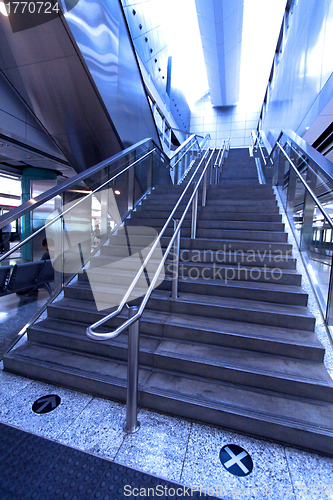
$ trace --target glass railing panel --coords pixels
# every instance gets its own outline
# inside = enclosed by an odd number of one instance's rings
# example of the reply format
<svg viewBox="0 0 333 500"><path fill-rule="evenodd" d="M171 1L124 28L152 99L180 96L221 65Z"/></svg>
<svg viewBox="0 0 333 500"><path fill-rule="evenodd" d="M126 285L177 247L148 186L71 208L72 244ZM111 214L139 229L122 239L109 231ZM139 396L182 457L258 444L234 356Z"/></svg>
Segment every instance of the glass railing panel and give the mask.
<svg viewBox="0 0 333 500"><path fill-rule="evenodd" d="M168 160L165 156L157 151L146 158L139 159L157 146L147 142L125 157L120 158L84 179L77 182L21 217L11 222L8 242L3 235L5 251L0 258L0 320L4 334L0 340L0 355L2 347L6 351L9 346L17 337L18 332L31 322L43 306L63 290L63 286L90 264L90 259L100 248L114 230L121 226L128 213L140 200L155 183L161 180L161 176L169 180ZM24 245L20 243L28 237L30 238ZM10 315L2 311L12 310ZM135 165L130 167L136 161Z"/></svg>
<svg viewBox="0 0 333 500"><path fill-rule="evenodd" d="M301 253L324 316L330 325L333 321L332 290L333 229L332 225L333 205L333 183L329 175L324 173L312 158L306 156L302 150L296 147L294 143L283 135L280 140L284 153L276 146L271 156L273 161L272 172L273 185L277 187L289 221L291 225L298 247Z"/></svg>

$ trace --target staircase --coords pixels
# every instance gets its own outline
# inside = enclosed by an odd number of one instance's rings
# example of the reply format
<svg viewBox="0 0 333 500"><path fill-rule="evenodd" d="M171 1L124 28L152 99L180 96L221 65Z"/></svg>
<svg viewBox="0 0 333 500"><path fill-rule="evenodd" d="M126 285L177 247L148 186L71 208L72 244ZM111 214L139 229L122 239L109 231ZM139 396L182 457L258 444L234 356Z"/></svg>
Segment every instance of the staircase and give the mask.
<svg viewBox="0 0 333 500"><path fill-rule="evenodd" d="M197 239L190 240L190 213L184 222L181 233L181 259L178 300L171 299L171 263L167 261L165 279L153 293L140 322L140 347L139 404L144 407L327 454L333 456L333 383L323 364L324 350L314 333L315 319L307 309L307 294L301 289L301 277L296 271L296 261L292 256L272 188L258 183L255 165L247 150L231 150L219 184L209 187L206 206L199 208ZM27 343L5 355L4 370L125 402L127 370L127 332L114 339L102 342L91 341L85 334L87 326L99 320L107 311L97 311L86 273L81 273L77 282L66 287L63 299L49 306L46 319L29 328ZM185 186L158 186L133 214L127 226L147 226L161 229ZM133 276L121 258L126 252L123 235L119 232L92 261L91 266L103 274L103 264L119 261L113 279L115 293L120 280L131 280ZM128 316L124 310L120 316L109 321L106 331L120 325ZM162 247L166 248L173 230L171 224L161 241ZM136 252L145 243L138 237L131 251ZM181 205L178 215L182 213L189 195Z"/></svg>

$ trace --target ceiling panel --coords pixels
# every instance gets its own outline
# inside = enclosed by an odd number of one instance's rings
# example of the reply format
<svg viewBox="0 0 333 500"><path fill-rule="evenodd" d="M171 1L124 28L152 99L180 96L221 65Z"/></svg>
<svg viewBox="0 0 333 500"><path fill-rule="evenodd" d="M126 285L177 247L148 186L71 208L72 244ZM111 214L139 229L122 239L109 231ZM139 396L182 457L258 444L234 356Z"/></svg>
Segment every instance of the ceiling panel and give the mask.
<svg viewBox="0 0 333 500"><path fill-rule="evenodd" d="M244 0L195 0L197 9L199 26L207 72L208 80L213 106L224 106L236 104L239 98L239 86L243 9Z"/></svg>

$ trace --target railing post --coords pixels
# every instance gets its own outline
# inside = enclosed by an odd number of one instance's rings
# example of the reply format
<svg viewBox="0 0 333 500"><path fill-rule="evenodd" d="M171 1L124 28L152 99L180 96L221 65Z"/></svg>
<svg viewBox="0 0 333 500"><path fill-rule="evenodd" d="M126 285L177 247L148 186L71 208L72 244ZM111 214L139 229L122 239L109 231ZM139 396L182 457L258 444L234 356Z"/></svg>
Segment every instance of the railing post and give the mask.
<svg viewBox="0 0 333 500"><path fill-rule="evenodd" d="M191 239L195 239L196 237L197 218L198 204L198 190L197 190L193 199L192 204L192 212L191 231ZM194 183L194 190L196 187L196 183Z"/></svg>
<svg viewBox="0 0 333 500"><path fill-rule="evenodd" d="M178 289L179 271L179 267L180 245L180 233L181 229L180 229L174 242L173 253L173 258L172 281L172 292L171 296L173 300L178 298ZM176 231L179 223L179 220L174 220L174 232Z"/></svg>
<svg viewBox="0 0 333 500"><path fill-rule="evenodd" d="M134 167L133 167L128 170L128 210L132 210L134 206L134 200L135 180L135 174ZM135 156L134 159L135 161Z"/></svg>
<svg viewBox="0 0 333 500"><path fill-rule="evenodd" d="M209 184L211 185L213 182L213 160L211 157L209 169L210 173L209 174Z"/></svg>
<svg viewBox="0 0 333 500"><path fill-rule="evenodd" d="M207 192L207 169L204 175L203 182L202 200L202 206L206 206Z"/></svg>
<svg viewBox="0 0 333 500"><path fill-rule="evenodd" d="M148 163L147 182L147 189L151 189L152 188L153 176L153 157L154 153L152 153L149 158Z"/></svg>
<svg viewBox="0 0 333 500"><path fill-rule="evenodd" d="M129 327L128 344L128 360L127 383L126 417L126 420L124 424L124 431L129 434L133 434L139 430L140 424L137 419L138 386L139 355L139 320L138 320ZM138 306L131 306L129 309L129 317L132 318L138 311Z"/></svg>

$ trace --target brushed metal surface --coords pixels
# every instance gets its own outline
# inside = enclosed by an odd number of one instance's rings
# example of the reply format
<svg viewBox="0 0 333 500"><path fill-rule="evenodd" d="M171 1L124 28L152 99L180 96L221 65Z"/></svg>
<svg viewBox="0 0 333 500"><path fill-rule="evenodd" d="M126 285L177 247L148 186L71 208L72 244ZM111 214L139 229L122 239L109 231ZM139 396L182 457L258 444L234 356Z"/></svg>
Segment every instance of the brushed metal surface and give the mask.
<svg viewBox="0 0 333 500"><path fill-rule="evenodd" d="M315 0L299 0L295 6L290 18L290 23L281 58L276 68L265 117L263 124L263 128L271 145L273 145L282 129L293 129L300 137L304 134L332 97L333 79L333 61L331 53L331 43L333 24L333 4L331 0L319 2Z"/></svg>
<svg viewBox="0 0 333 500"><path fill-rule="evenodd" d="M21 32L13 33L8 18L0 15L0 44L1 48L0 61L0 70L21 97L77 171L82 171L120 151L125 145L132 144L149 135L159 141L134 54L121 8L118 2L90 2L82 0L67 14L69 24L73 32L74 38L65 19L60 18ZM121 132L119 138L116 128Z"/></svg>
<svg viewBox="0 0 333 500"><path fill-rule="evenodd" d="M149 136L160 146L160 141L145 91L141 75L120 2L116 0L80 0L76 7L65 14L66 20L106 107L118 132L124 146L127 147Z"/></svg>

